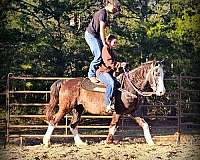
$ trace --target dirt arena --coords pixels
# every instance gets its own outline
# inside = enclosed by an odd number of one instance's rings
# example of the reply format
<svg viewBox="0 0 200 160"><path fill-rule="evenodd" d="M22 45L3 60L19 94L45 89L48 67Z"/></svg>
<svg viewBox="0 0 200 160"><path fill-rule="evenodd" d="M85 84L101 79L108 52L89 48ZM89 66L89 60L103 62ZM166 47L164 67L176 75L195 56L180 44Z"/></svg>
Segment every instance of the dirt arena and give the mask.
<svg viewBox="0 0 200 160"><path fill-rule="evenodd" d="M1 149L0 160L12 160L16 159L25 160L55 160L53 159L60 160L108 160L106 159L115 160L126 160L130 159L143 160L200 160L200 135L194 135L190 136L181 136L181 144L177 145L174 141L170 142L171 141L161 141L163 140L156 141L156 145L150 146L143 142L139 143L133 140L126 140L120 141L115 144L108 145L101 142L88 141L88 145L82 148L78 148L72 143L64 143L54 144L49 148L47 148L42 145L28 145L30 146L25 145L20 148L19 145L13 144L9 144L6 149Z"/></svg>

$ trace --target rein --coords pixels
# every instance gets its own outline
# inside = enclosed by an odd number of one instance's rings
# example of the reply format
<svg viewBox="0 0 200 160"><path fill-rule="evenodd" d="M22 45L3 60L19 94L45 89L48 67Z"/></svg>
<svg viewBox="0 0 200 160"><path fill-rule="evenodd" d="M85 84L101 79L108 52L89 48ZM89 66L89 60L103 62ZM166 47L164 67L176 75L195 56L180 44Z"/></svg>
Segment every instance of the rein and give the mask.
<svg viewBox="0 0 200 160"><path fill-rule="evenodd" d="M156 92L144 92L139 90L131 81L128 75L128 73L125 69L124 67L123 69L125 76L127 79L132 88L136 91L139 95L147 97L147 96L151 96ZM147 74L146 78L143 84L147 84L146 83L149 77L153 70L154 70L158 67L152 67ZM155 83L155 79L153 79L153 86L154 88L156 84Z"/></svg>

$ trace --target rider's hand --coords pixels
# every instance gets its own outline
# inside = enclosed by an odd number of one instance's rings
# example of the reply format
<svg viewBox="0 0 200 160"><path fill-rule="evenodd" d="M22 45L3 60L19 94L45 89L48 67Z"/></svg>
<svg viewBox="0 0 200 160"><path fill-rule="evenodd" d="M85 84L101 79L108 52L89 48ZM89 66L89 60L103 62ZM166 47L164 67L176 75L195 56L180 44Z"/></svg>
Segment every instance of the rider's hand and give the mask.
<svg viewBox="0 0 200 160"><path fill-rule="evenodd" d="M121 65L121 67L126 68L127 64L126 62L122 62Z"/></svg>
<svg viewBox="0 0 200 160"><path fill-rule="evenodd" d="M103 42L103 46L107 46L108 47L107 43L105 42Z"/></svg>

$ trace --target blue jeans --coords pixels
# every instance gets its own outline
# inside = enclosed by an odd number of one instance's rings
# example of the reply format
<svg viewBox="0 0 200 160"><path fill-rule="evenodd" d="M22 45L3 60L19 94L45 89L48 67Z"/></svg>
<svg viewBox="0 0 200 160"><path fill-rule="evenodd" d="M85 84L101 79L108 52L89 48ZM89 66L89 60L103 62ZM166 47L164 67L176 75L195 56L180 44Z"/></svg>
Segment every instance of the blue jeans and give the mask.
<svg viewBox="0 0 200 160"><path fill-rule="evenodd" d="M97 38L93 35L86 31L85 34L85 39L90 48L91 51L94 56L94 58L90 65L88 73L88 77L90 78L92 77L96 77L96 70L100 64L102 60L101 54L103 45L101 39L99 38Z"/></svg>
<svg viewBox="0 0 200 160"><path fill-rule="evenodd" d="M97 77L106 87L105 97L104 99L106 107L107 105L111 105L112 101L112 99L114 95L116 88L116 84L115 80L113 76L106 72L100 72L100 73Z"/></svg>

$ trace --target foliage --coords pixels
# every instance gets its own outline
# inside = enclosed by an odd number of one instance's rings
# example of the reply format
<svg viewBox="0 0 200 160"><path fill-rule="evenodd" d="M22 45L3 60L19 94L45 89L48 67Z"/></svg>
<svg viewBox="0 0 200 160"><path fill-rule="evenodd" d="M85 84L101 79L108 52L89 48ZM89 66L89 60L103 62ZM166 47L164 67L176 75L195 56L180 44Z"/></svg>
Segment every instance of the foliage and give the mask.
<svg viewBox="0 0 200 160"><path fill-rule="evenodd" d="M1 65L0 76L5 77L10 71L17 75L46 76L87 76L87 70L92 57L89 48L84 39L84 31L93 13L99 8L103 7L103 2L99 1L77 0L73 1L69 0L47 0L43 1L37 0L19 0L15 1L2 1L0 17L1 21L0 29L1 35L0 39L1 59ZM119 18L110 20L111 26L107 32L119 35L119 46L117 50L120 60L129 61L130 65L133 67L144 61L148 58L165 59L167 62L167 69L170 73L169 75L176 75L181 73L194 75L198 75L199 58L198 54L199 50L199 18L199 4L194 0L177 0L157 1L153 0L147 1L128 0L122 2L122 11Z"/></svg>
<svg viewBox="0 0 200 160"><path fill-rule="evenodd" d="M70 77L87 76L88 67L93 57L87 44L84 39L84 32L94 12L103 7L103 0L94 1L84 0L2 0L0 3L0 55L1 59L0 66L0 76L1 80L0 85L0 92L5 91L5 81L8 73L12 73L17 76L43 76ZM180 74L185 75L200 76L200 58L199 54L200 44L200 5L197 0L126 0L121 2L122 12L118 18L114 18L109 14L110 24L110 28L107 29L107 34L111 33L118 35L118 47L116 50L120 61L128 61L132 68L149 59L165 60L166 73L165 78L176 76ZM49 89L50 83L46 89L46 84L42 84L37 82L22 82L20 81L13 84L15 89L38 90ZM25 97L25 101L36 99L43 102L44 97L35 97L31 95ZM177 88L177 84L173 83L168 83L167 88L173 90ZM28 113L28 110L21 109L16 112ZM19 96L22 102L24 97ZM34 113L39 111L35 108Z"/></svg>

